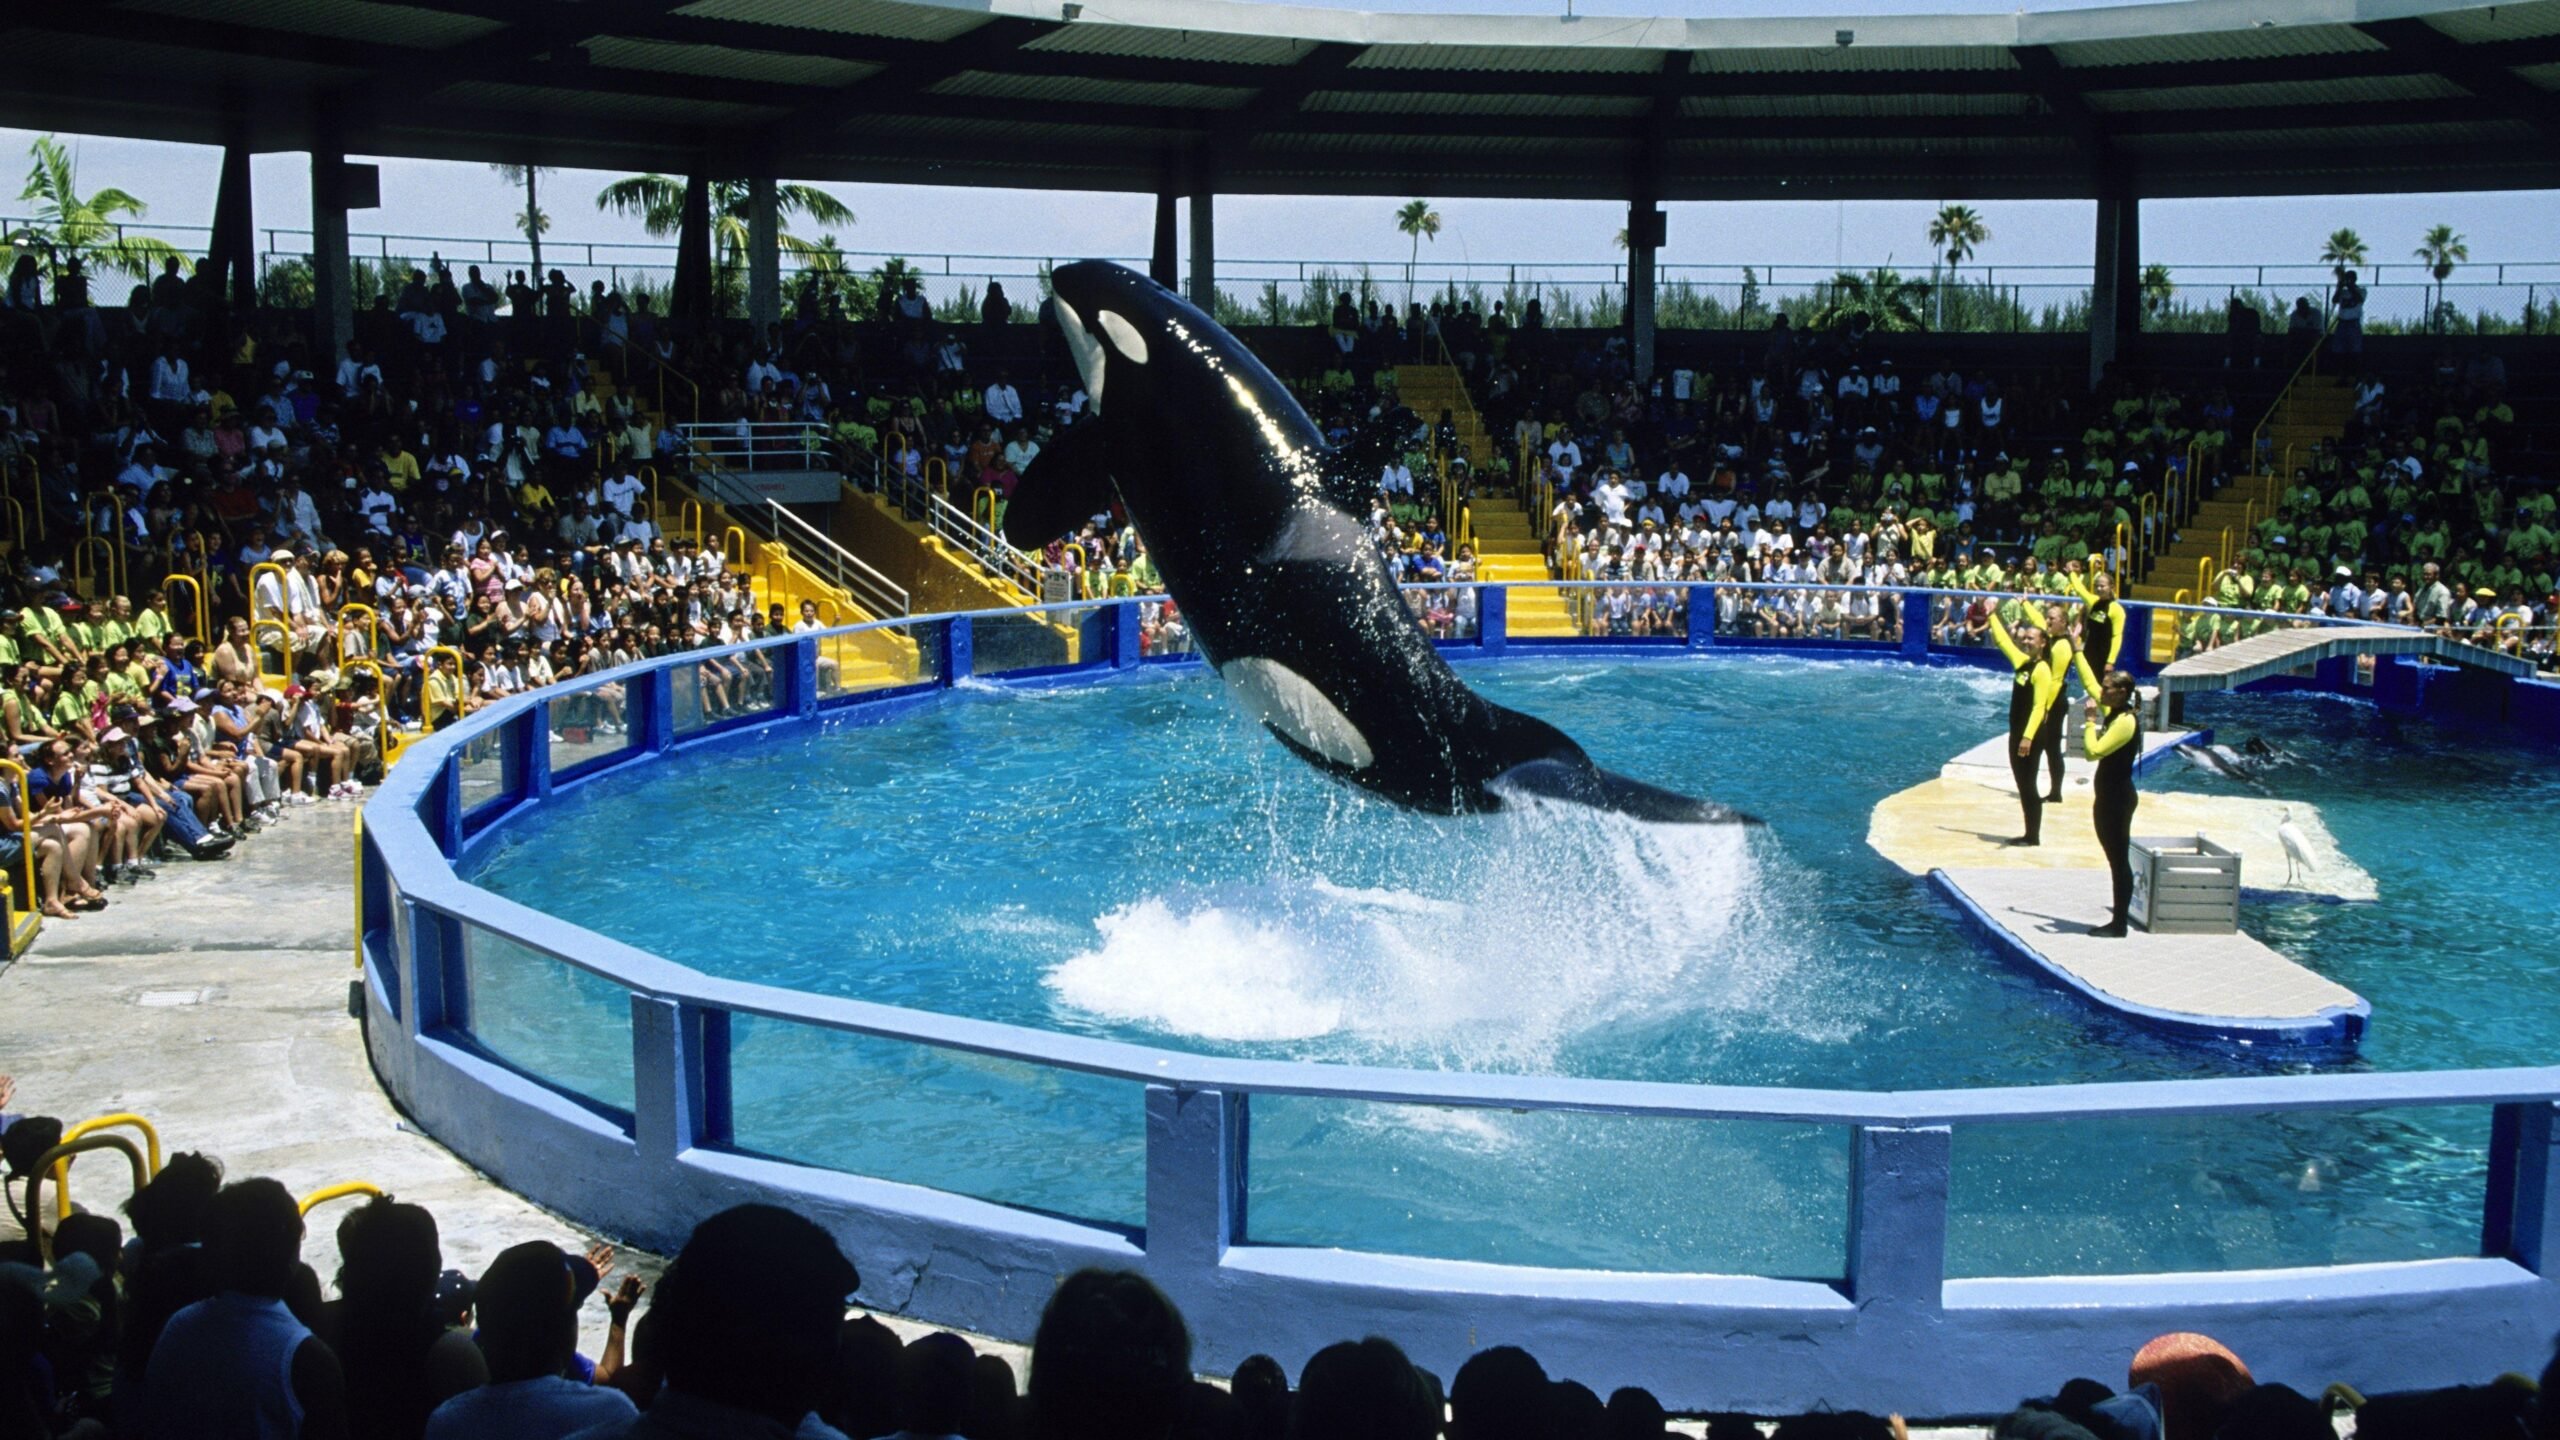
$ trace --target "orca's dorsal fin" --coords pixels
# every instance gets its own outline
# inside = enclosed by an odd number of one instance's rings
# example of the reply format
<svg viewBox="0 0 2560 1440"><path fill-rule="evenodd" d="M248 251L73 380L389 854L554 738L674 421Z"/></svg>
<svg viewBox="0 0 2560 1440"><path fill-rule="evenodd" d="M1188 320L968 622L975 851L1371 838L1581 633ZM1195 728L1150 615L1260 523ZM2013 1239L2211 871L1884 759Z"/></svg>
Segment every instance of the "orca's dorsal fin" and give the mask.
<svg viewBox="0 0 2560 1440"><path fill-rule="evenodd" d="M1051 541L1077 529L1088 518L1111 509L1114 491L1104 455L1102 425L1094 419L1060 429L1024 471L1006 508L1002 528L1005 540L1020 549L1037 551Z"/></svg>

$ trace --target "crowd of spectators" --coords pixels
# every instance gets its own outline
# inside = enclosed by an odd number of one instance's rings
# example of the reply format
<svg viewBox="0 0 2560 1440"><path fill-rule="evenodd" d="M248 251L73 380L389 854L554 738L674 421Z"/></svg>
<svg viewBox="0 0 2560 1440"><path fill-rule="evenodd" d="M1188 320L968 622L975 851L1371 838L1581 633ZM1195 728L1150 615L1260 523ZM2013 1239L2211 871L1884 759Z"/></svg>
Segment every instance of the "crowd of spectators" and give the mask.
<svg viewBox="0 0 2560 1440"><path fill-rule="evenodd" d="M1384 1337L1340 1341L1305 1358L1294 1377L1271 1355L1250 1355L1223 1386L1195 1374L1190 1331L1176 1305L1138 1273L1093 1269L1067 1276L1049 1297L1019 1386L1012 1363L946 1331L907 1340L854 1307L859 1270L823 1228L784 1208L745 1204L703 1219L653 1287L616 1270L612 1247L530 1240L504 1248L476 1278L447 1268L435 1215L389 1196L363 1201L337 1222L332 1283L302 1260L306 1223L293 1195L273 1178L228 1179L215 1158L181 1152L123 1206L127 1222L85 1209L57 1223L47 1238L0 1241L0 1440L829 1440L1669 1440L1665 1407L1643 1388L1598 1389L1550 1374L1530 1352L1506 1344L1477 1349L1444 1381ZM2123 1390L2077 1378L1998 1421L1999 1440L2335 1440L2335 1412L2352 1407L2365 1440L2560 1440L2560 1407L2538 1406L2535 1382L2515 1375L2481 1387L2370 1398L2338 1384L2317 1396L2255 1379L2242 1359L2204 1335L2169 1334L2126 1357ZM1706 1440L1884 1440L1906 1432L1898 1415L1702 1416ZM27 1224L31 1178L63 1127L51 1117L0 1114L10 1214ZM581 1354L581 1312L593 1301L609 1318L597 1355Z"/></svg>

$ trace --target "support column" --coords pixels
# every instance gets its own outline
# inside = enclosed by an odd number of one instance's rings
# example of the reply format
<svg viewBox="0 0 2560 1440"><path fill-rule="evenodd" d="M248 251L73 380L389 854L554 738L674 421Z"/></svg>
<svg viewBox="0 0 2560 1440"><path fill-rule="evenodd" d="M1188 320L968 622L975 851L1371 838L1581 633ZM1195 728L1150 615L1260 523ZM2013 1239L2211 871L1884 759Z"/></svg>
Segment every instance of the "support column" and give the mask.
<svg viewBox="0 0 2560 1440"><path fill-rule="evenodd" d="M250 160L250 150L244 142L226 143L220 168L210 247L205 263L213 267L213 293L224 301L235 314L254 307L257 296L257 283Z"/></svg>
<svg viewBox="0 0 2560 1440"><path fill-rule="evenodd" d="M2089 321L2090 351L2089 381L2093 387L2100 381L2108 365L2129 349L2140 328L2140 253L2137 197L2122 181L2104 181L2098 198Z"/></svg>
<svg viewBox="0 0 2560 1440"><path fill-rule="evenodd" d="M1149 273L1155 281L1169 289L1179 289L1180 281L1177 248L1177 194L1169 179L1157 190L1152 250Z"/></svg>
<svg viewBox="0 0 2560 1440"><path fill-rule="evenodd" d="M348 169L344 158L341 121L336 103L323 99L315 118L311 163L312 263L314 276L313 343L316 354L315 373L330 376L353 336L354 308L349 254Z"/></svg>
<svg viewBox="0 0 2560 1440"><path fill-rule="evenodd" d="M696 332L707 331L714 324L708 180L701 173L687 176L679 229L679 245L670 311L677 328Z"/></svg>
<svg viewBox="0 0 2560 1440"><path fill-rule="evenodd" d="M1215 315L1214 198L1211 188L1203 182L1196 185L1190 199L1189 221L1191 254L1189 297L1204 313Z"/></svg>
<svg viewBox="0 0 2560 1440"><path fill-rule="evenodd" d="M748 312L759 344L769 327L778 322L781 311L777 182L769 162L760 161L748 184Z"/></svg>
<svg viewBox="0 0 2560 1440"><path fill-rule="evenodd" d="M1631 369L1640 388L1649 382L1655 370L1656 328L1656 259L1665 237L1667 217L1648 195L1640 195L1629 209L1628 224L1627 316L1631 332Z"/></svg>

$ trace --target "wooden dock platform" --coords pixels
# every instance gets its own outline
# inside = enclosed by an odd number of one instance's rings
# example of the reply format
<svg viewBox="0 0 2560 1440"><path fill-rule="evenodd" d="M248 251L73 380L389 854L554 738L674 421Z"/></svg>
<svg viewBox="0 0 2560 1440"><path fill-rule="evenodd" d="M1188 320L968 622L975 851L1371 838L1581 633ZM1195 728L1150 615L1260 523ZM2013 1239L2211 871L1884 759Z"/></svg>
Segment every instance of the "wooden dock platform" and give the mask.
<svg viewBox="0 0 2560 1440"><path fill-rule="evenodd" d="M2347 1050L2359 1044L2372 1012L2366 1000L2243 933L2154 935L2138 930L2122 938L2098 938L2087 932L2108 917L2110 881L2104 869L1933 869L1929 880L2003 954L2109 1010L2166 1033L2251 1046Z"/></svg>
<svg viewBox="0 0 2560 1440"><path fill-rule="evenodd" d="M2330 625L2268 631L2174 661L2159 673L2155 683L2164 696L2239 688L2254 681L2303 670L2325 660L2364 655L2426 656L2518 677L2530 676L2534 669L2526 660L2435 634L2397 626L2369 625Z"/></svg>

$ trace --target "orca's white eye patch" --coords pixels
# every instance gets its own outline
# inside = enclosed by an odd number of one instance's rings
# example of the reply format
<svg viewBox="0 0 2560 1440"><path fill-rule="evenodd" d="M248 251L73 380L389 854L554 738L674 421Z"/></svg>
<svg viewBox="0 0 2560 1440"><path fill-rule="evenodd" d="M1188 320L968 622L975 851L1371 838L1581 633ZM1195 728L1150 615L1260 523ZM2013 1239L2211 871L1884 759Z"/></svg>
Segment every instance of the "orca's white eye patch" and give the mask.
<svg viewBox="0 0 2560 1440"><path fill-rule="evenodd" d="M1116 350L1133 363L1146 364L1148 356L1148 347L1144 336L1129 322L1117 312L1105 310L1099 313L1098 318L1101 329Z"/></svg>

